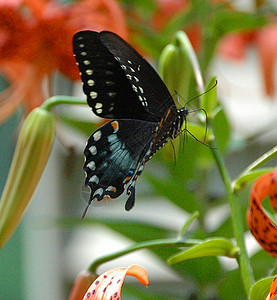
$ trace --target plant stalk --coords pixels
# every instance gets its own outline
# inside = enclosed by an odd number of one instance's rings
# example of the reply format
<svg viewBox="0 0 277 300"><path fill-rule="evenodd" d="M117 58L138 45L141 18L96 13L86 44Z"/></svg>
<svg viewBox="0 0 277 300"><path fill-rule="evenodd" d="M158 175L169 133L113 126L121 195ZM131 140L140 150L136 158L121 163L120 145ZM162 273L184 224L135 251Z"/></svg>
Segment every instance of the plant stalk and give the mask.
<svg viewBox="0 0 277 300"><path fill-rule="evenodd" d="M241 212L240 204L237 198L234 194L232 190L232 185L230 177L223 160L223 158L218 148L215 139L212 143L212 147L211 149L223 181L225 188L231 211L232 220L234 237L235 237L237 245L240 249L240 254L238 258L238 262L240 267L241 275L244 287L247 294L249 296L250 289L254 282L254 277L252 267L250 263L250 260L247 254L245 245L244 240L244 233L243 218ZM213 128L212 120L211 125Z"/></svg>

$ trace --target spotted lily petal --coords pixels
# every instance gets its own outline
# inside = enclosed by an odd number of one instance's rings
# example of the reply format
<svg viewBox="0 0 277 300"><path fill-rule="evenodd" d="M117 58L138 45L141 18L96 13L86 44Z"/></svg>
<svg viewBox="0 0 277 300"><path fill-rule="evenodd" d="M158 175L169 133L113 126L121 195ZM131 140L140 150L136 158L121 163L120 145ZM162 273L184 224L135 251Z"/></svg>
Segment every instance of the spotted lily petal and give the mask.
<svg viewBox="0 0 277 300"><path fill-rule="evenodd" d="M271 206L277 211L277 168L274 172L267 173L258 179L253 186L251 190L250 197L250 207L247 214L247 219L248 225L252 233L256 239L265 250L270 254L275 257L277 257L277 228L276 226L266 213L262 206L262 202L267 195L269 195L270 199Z"/></svg>
<svg viewBox="0 0 277 300"><path fill-rule="evenodd" d="M97 299L108 300L112 299L117 300L121 299L121 288L126 275L135 276L140 282L146 286L149 284L147 273L145 269L137 265L132 265L127 268L116 268L108 271L99 276L93 283L88 290L84 296L83 300L92 299L99 300Z"/></svg>
<svg viewBox="0 0 277 300"><path fill-rule="evenodd" d="M4 245L18 225L27 206L30 201L42 174L51 150L54 137L55 125L54 117L50 112L40 108L36 108L27 117L21 129L18 139L7 181L0 199L0 248Z"/></svg>

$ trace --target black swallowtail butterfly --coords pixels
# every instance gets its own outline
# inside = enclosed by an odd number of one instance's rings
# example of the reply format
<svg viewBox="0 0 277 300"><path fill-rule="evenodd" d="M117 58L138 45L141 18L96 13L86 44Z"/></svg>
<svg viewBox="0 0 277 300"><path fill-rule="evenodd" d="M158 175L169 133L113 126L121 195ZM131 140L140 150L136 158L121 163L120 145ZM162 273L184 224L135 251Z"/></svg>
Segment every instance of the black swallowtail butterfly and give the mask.
<svg viewBox="0 0 277 300"><path fill-rule="evenodd" d="M85 157L84 170L87 174L85 183L91 190L89 202L84 215L92 201L96 200L100 201L104 198L118 198L125 190L128 198L124 209L129 210L134 206L135 198L135 185L137 178L141 173L146 162L170 139L174 139L180 133L188 112L187 108L177 109L167 88L157 73L146 60L142 57L127 43L114 33L106 31L99 32L89 31L80 31L74 35L73 47L83 84L83 90L87 97L88 104L97 116L113 120L101 127L91 135L84 151Z"/></svg>

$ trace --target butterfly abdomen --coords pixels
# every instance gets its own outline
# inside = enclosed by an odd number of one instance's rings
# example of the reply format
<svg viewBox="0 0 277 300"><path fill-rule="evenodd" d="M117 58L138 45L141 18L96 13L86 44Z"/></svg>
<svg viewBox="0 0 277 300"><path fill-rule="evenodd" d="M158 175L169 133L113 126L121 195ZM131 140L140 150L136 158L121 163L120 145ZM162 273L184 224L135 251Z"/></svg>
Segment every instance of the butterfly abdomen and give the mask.
<svg viewBox="0 0 277 300"><path fill-rule="evenodd" d="M162 119L158 127L151 149L151 154L149 159L168 142L169 139L174 139L180 134L182 130L182 126L185 120L187 115L187 111L186 109L182 109L178 110L174 105L173 107L169 108L166 114Z"/></svg>

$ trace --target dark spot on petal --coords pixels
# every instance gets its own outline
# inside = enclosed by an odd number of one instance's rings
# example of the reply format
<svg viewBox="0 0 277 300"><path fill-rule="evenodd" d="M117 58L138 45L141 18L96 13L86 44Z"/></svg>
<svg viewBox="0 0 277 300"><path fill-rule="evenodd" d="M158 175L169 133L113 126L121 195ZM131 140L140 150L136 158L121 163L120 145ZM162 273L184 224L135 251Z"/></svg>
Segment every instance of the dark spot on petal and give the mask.
<svg viewBox="0 0 277 300"><path fill-rule="evenodd" d="M106 286L103 290L103 293L105 293L107 287Z"/></svg>
<svg viewBox="0 0 277 300"><path fill-rule="evenodd" d="M89 291L86 296L88 299L91 295L91 293Z"/></svg>
<svg viewBox="0 0 277 300"><path fill-rule="evenodd" d="M114 295L114 298L116 298L118 294L117 291Z"/></svg>
<svg viewBox="0 0 277 300"><path fill-rule="evenodd" d="M98 285L99 284L99 280L98 279L95 283L95 285Z"/></svg>
<svg viewBox="0 0 277 300"><path fill-rule="evenodd" d="M92 294L94 295L96 291L97 290L93 290Z"/></svg>

